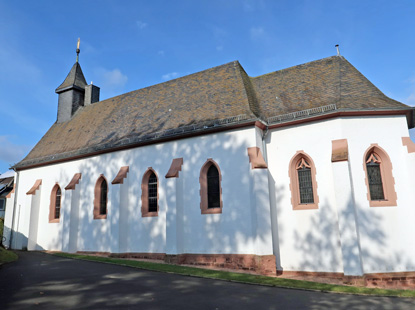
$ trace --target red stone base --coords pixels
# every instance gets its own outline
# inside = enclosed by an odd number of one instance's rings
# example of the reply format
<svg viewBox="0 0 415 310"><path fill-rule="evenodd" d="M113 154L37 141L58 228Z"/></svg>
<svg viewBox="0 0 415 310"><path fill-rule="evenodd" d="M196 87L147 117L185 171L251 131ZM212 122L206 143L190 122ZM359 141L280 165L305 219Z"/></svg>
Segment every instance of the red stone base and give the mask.
<svg viewBox="0 0 415 310"><path fill-rule="evenodd" d="M276 260L274 255L268 255L260 256L252 254L188 254L168 255L164 253L112 253L80 251L76 253L102 256L106 256L118 258L128 258L145 259L160 260L168 263L182 265L180 264L199 266L217 268L222 268L247 271L252 271L252 272L264 275L276 275Z"/></svg>
<svg viewBox="0 0 415 310"><path fill-rule="evenodd" d="M161 260L165 260L166 254L164 253L113 253L109 255L110 257L121 258L131 258L142 259Z"/></svg>
<svg viewBox="0 0 415 310"><path fill-rule="evenodd" d="M385 273L369 274L365 275L365 282L366 286L371 287L389 288L406 289L415 289L415 272L398 272L396 273Z"/></svg>
<svg viewBox="0 0 415 310"><path fill-rule="evenodd" d="M409 289L415 289L415 271L409 272L384 273L366 274L362 276L346 276L342 273L324 272L286 271L276 270L276 261L274 255L268 255L260 256L252 254L188 254L168 255L164 253L119 253L97 252L80 251L76 253L83 254L122 258L149 259L163 261L167 263L182 265L180 264L217 268L221 268L245 271L249 271L264 275L275 275L289 278L329 283L384 288Z"/></svg>
<svg viewBox="0 0 415 310"><path fill-rule="evenodd" d="M199 266L240 270L250 271L264 275L276 275L276 260L274 255L268 255L260 256L252 254L180 254L178 255L166 255L165 261L168 263L177 264L182 264Z"/></svg>
<svg viewBox="0 0 415 310"><path fill-rule="evenodd" d="M362 276L346 276L342 273L318 272L289 271L284 271L278 270L276 275L290 278L294 278L307 280L308 278L312 281L317 278L334 279L344 284L349 285L384 288L409 289L415 289L415 272L378 273L374 274L366 274Z"/></svg>

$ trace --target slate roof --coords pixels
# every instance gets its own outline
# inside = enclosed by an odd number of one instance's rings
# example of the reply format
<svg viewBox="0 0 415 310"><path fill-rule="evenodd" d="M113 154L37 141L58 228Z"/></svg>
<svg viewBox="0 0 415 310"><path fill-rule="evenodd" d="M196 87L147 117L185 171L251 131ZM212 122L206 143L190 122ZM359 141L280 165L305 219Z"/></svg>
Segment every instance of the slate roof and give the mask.
<svg viewBox="0 0 415 310"><path fill-rule="evenodd" d="M252 78L248 76L240 64L236 61L170 81L134 91L83 107L76 112L70 121L54 124L28 155L15 168L21 168L67 158L86 155L103 150L107 151L125 145L137 145L141 142L163 136L154 133L174 131L179 135L190 128L209 131L212 127L203 125L225 119L235 117L236 122L250 122L261 119L266 121L267 117L333 104L343 110L411 110L408 106L387 97L371 83L342 56L334 56ZM76 62L64 82L55 92L71 86L84 87L86 82L78 77L82 71Z"/></svg>
<svg viewBox="0 0 415 310"><path fill-rule="evenodd" d="M281 114L304 110L321 106L332 104L336 104L337 109L349 110L398 109L408 109L408 106L387 97L342 56L334 56L270 73L257 77L251 79L258 99L258 104L261 108L261 115L266 118Z"/></svg>
<svg viewBox="0 0 415 310"><path fill-rule="evenodd" d="M56 94L61 92L72 87L74 87L80 89L84 89L87 84L81 68L79 63L77 62L76 62L71 69L69 73L62 84L55 90Z"/></svg>

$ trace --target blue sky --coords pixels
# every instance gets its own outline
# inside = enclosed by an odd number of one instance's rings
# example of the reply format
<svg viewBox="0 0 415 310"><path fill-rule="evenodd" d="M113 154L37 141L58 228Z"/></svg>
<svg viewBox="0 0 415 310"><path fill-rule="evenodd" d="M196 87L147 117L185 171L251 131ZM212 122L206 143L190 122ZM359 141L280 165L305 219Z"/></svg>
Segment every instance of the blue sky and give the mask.
<svg viewBox="0 0 415 310"><path fill-rule="evenodd" d="M94 1L12 1L0 0L0 105L2 128L0 135L0 173L6 172L10 165L20 161L40 139L56 120L58 98L54 91L63 81L76 59L76 39L81 38L80 63L87 81L101 87L101 99L107 98L236 60L240 62L250 76L255 76L337 54L334 44L340 44L340 53L389 97L410 105L415 105L415 0L380 1L340 1L332 0L264 1L234 0L184 1Z"/></svg>

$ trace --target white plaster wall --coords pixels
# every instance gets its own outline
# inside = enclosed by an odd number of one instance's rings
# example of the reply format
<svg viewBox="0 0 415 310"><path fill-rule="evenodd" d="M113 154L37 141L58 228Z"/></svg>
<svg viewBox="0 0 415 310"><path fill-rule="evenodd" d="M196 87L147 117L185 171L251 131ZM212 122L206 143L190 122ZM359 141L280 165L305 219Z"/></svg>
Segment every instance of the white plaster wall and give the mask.
<svg viewBox="0 0 415 310"><path fill-rule="evenodd" d="M78 251L97 251L110 252L114 247L112 232L120 228L114 216L118 217L120 213L115 211L120 201L128 201L127 237L123 246L127 252L145 252L162 253L166 252L166 210L168 200L166 196L167 184L165 177L173 158L183 157L184 164L180 173L183 195L183 217L180 222L181 226L178 243L183 253L237 253L250 254L255 253L255 243L257 239L253 234L257 229L253 227L250 202L250 166L246 148L256 146L255 128L251 128L185 139L112 153L64 163L21 171L17 203L24 209L31 208L26 193L33 185L38 178L42 180L37 241L40 248L50 250L62 250L62 227L64 221L71 220L66 209L71 207L71 201L67 201L72 195L62 195L61 218L59 223L48 223L50 196L53 187L57 182L63 191L75 173L82 173L81 183L76 185L79 190L79 228L77 244ZM199 179L200 170L208 158L212 158L220 167L222 176L223 214L202 215L200 210ZM142 178L148 167L152 167L158 175L159 185L159 217L141 217L141 184ZM109 184L107 220L93 220L94 186L101 173L105 176ZM122 166L129 166L127 188L123 187L123 192L128 194L126 200L113 191L120 190L120 185L112 186L111 182ZM28 221L23 213L19 230L24 237L28 231ZM271 227L264 227L260 230L262 234L271 233ZM272 254L272 247L269 246L268 254Z"/></svg>
<svg viewBox="0 0 415 310"><path fill-rule="evenodd" d="M290 270L343 272L335 193L331 157L332 149L331 140L347 139L349 148L349 163L356 208L358 237L361 247L361 257L364 273L415 270L414 257L415 216L413 183L411 179L415 166L415 154L408 154L406 148L402 146L401 137L409 136L405 116L379 116L377 117L355 117L339 118L291 127L272 130L267 140L268 158L270 174L270 186L275 188L275 193L271 200L277 219L272 220L278 224L278 243L274 242L274 253L280 253L281 269ZM376 143L388 153L392 163L398 202L398 207L383 207L371 208L367 199L367 190L363 165L363 155L372 143ZM314 161L316 168L317 193L319 197L319 210L292 210L288 171L289 161L299 149L305 151Z"/></svg>
<svg viewBox="0 0 415 310"><path fill-rule="evenodd" d="M272 213L277 219L272 222L278 226L277 233L273 235L278 237L278 242L274 242L274 251L279 257L277 266L284 270L309 271L343 272L339 233L338 228L337 212L335 205L331 156L332 147L331 140L340 138L340 127L339 120L329 120L296 126L270 130L267 139L268 160L270 187L270 193L275 192L271 200ZM289 163L293 156L301 149L313 159L316 169L317 194L319 198L319 208L314 210L292 210L289 172Z"/></svg>
<svg viewBox="0 0 415 310"><path fill-rule="evenodd" d="M349 153L358 217L358 223L362 253L363 269L364 273L403 271L415 271L415 252L413 239L415 235L415 230L414 185L413 176L415 159L414 154L408 154L406 146L402 145L401 137L408 137L409 135L406 123L406 118L402 116L390 116L392 117L366 118L351 119L343 122L342 130L345 137L349 137ZM365 173L363 169L363 156L372 143L376 143L388 153L393 167L392 173L395 181L395 190L397 194L397 207L370 207L367 197L367 187L365 183Z"/></svg>
<svg viewBox="0 0 415 310"><path fill-rule="evenodd" d="M10 246L10 242L12 223L13 219L14 201L15 193L11 193L11 197L6 199L6 206L4 220L3 236L4 238L2 243L5 247L9 247Z"/></svg>
<svg viewBox="0 0 415 310"><path fill-rule="evenodd" d="M180 150L177 157L184 156L184 163L182 171L184 194L184 214L183 223L184 229L183 253L220 253L251 254L255 253L255 238L251 220L250 185L250 170L249 159L247 155L247 147L256 146L255 128L215 135L204 136L190 141L190 146L194 153L190 160L186 160L187 154ZM221 182L223 205L223 214L202 215L200 207L200 186L199 182L200 170L208 158L212 158L220 167L222 178Z"/></svg>

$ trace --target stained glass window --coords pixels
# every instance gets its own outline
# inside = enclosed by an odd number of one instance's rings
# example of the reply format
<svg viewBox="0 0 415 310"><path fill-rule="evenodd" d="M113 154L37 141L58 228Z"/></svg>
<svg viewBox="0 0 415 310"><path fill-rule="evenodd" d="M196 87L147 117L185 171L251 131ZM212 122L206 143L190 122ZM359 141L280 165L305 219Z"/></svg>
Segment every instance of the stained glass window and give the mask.
<svg viewBox="0 0 415 310"><path fill-rule="evenodd" d="M381 163L379 156L375 153L371 153L368 157L366 163L369 187L370 191L370 196L371 200L384 200L384 193L383 188L381 171L380 167Z"/></svg>
<svg viewBox="0 0 415 310"><path fill-rule="evenodd" d="M157 178L154 172L152 172L149 178L148 185L148 211L151 212L157 212Z"/></svg>
<svg viewBox="0 0 415 310"><path fill-rule="evenodd" d="M59 186L56 191L55 202L55 212L54 217L55 219L59 219L60 215L61 199L61 190Z"/></svg>
<svg viewBox="0 0 415 310"><path fill-rule="evenodd" d="M297 165L298 181L299 185L300 199L300 203L303 204L307 204L314 203L313 188L311 171L311 167L307 161L303 158L302 158Z"/></svg>

